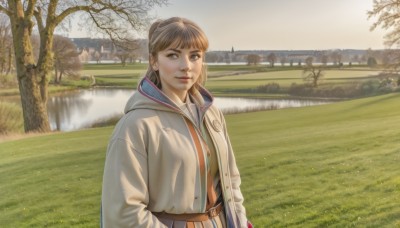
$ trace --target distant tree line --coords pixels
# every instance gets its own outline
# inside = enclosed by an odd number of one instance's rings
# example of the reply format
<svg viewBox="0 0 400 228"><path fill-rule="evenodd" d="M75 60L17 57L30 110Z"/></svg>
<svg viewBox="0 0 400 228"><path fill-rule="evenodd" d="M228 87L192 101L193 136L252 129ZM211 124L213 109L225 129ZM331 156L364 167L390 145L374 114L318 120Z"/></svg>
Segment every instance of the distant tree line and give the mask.
<svg viewBox="0 0 400 228"><path fill-rule="evenodd" d="M307 50L301 51L293 50L295 51L279 50L275 51L261 50L257 51L247 50L241 50L232 52L231 50L223 51L210 51L206 53L205 59L207 63L226 63L239 62L246 63L249 65L258 65L262 63L266 64L271 67L275 67L278 62L282 66L288 65L291 66L301 66L308 65L311 63L325 66L330 65L340 67L346 65L351 66L355 64L358 65L367 65L371 67L374 67L378 65L387 66L388 64L392 64L396 61L393 54L394 50L374 50L370 49L364 50L345 50L327 50L315 51Z"/></svg>

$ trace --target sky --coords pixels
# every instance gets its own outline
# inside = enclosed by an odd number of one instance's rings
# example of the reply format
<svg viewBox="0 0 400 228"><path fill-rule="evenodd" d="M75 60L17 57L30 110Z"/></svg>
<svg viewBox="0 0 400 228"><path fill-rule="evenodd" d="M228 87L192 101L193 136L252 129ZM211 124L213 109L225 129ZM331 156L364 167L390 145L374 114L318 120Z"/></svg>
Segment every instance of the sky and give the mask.
<svg viewBox="0 0 400 228"><path fill-rule="evenodd" d="M169 0L168 5L156 8L150 13L159 18L164 19L174 16L184 17L197 23L205 32L209 39L210 45L209 50L229 50L233 47L237 50L306 50L339 49L384 49L383 38L386 31L379 28L370 32L370 27L375 20L374 18L368 19L367 11L372 9L373 1L369 0L250 0ZM70 33L70 37L85 36L81 33Z"/></svg>

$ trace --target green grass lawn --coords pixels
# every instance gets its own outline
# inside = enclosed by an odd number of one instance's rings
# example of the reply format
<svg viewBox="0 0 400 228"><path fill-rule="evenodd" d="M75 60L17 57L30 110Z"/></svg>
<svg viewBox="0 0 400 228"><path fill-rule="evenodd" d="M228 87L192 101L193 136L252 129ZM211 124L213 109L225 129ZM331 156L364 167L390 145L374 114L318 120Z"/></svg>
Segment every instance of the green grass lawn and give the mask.
<svg viewBox="0 0 400 228"><path fill-rule="evenodd" d="M147 68L147 64L130 64L123 66L120 64L86 64L81 74L84 75L91 75L95 76L96 80L96 86L115 86L129 88L136 88L139 78L143 76Z"/></svg>
<svg viewBox="0 0 400 228"><path fill-rule="evenodd" d="M281 87L285 88L289 87L292 83L303 83L302 76L302 70L294 67L292 68L288 67L280 68L281 67L272 68L264 66L248 66L229 65L225 66L209 66L208 70L210 77L206 84L207 88L211 91L217 94L222 93L236 93L240 90L254 89L258 86L270 83L279 83ZM146 70L146 64L138 64L125 66L105 64L101 65L92 64L86 65L81 75L95 75L97 86L116 86L132 88L137 86L137 82L144 74ZM377 75L380 71L368 70L367 68L359 69L346 68L341 70L330 69L326 70L324 83L332 84L339 82L346 82L353 81L367 77Z"/></svg>
<svg viewBox="0 0 400 228"><path fill-rule="evenodd" d="M230 115L226 116L227 122L237 161L242 177L242 188L249 219L258 227L400 227L400 177L399 173L400 151L400 110L398 106L400 93L386 95L343 102L327 105ZM102 174L106 147L112 128L108 127L65 133L58 133L4 142L0 143L0 227L98 227Z"/></svg>
<svg viewBox="0 0 400 228"><path fill-rule="evenodd" d="M230 75L218 77L210 77L206 83L206 87L216 95L221 95L236 96L244 91L251 91L259 86L274 83L278 83L281 89L286 90L294 83L300 84L304 83L302 76L302 70L287 70L283 71L278 71L260 72L235 75ZM345 85L370 79L378 74L380 71L345 69L340 70L326 70L323 80L321 80L320 87L336 85ZM260 97L265 97L265 94L254 95ZM270 96L275 94L267 94Z"/></svg>
<svg viewBox="0 0 400 228"><path fill-rule="evenodd" d="M337 103L323 106L252 113L228 116L232 142L237 153L237 159L243 179L243 192L247 199L246 204L249 215L257 225L264 225L270 227L400 227L400 177L398 170L400 159L400 110L397 106L400 97L399 93L378 97Z"/></svg>

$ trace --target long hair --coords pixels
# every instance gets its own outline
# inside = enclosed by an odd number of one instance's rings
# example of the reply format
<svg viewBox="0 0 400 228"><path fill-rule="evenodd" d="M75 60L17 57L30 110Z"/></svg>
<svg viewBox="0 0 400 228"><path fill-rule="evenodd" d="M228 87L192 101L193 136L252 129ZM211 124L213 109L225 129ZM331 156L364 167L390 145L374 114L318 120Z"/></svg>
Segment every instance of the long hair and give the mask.
<svg viewBox="0 0 400 228"><path fill-rule="evenodd" d="M146 75L157 87L161 89L161 82L159 76L159 72L154 70L152 66L152 62L157 61L157 56L158 52L162 51L172 46L179 48L197 48L205 53L207 50L209 45L208 40L205 34L199 26L193 22L187 19L178 17L173 17L168 19L156 21L151 25L148 36L149 64ZM199 86L204 84L207 78L207 71L206 66L204 63L200 75L198 79L189 91L190 94L197 95ZM203 57L203 62L204 62L205 54Z"/></svg>

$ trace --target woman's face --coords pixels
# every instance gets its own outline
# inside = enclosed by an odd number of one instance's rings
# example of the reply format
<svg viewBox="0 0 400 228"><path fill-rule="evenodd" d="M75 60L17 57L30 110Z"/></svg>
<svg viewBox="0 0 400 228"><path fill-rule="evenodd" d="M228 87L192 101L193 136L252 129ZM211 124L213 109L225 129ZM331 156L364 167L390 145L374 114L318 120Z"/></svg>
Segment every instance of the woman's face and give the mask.
<svg viewBox="0 0 400 228"><path fill-rule="evenodd" d="M198 79L202 70L203 60L203 56L204 52L195 48L179 48L171 47L159 52L158 52L156 61L154 62L153 67L154 70L158 70L160 78L162 90L168 97L175 101L179 101L184 102L188 91L194 84Z"/></svg>

